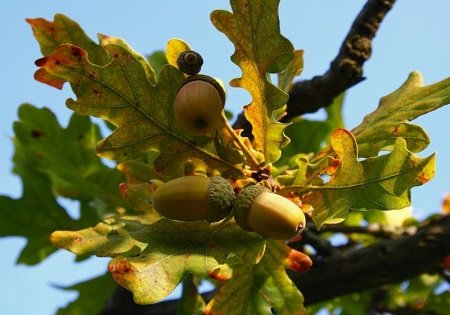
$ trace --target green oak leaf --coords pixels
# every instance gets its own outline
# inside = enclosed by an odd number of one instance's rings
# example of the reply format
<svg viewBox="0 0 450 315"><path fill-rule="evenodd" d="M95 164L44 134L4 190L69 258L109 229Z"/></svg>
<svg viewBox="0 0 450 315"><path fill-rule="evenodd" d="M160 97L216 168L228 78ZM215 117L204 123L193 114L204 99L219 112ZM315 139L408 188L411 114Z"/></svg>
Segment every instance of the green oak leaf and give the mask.
<svg viewBox="0 0 450 315"><path fill-rule="evenodd" d="M154 70L157 75L158 75L164 65L168 64L168 61L165 52L161 50L157 50L150 54L147 58L148 61Z"/></svg>
<svg viewBox="0 0 450 315"><path fill-rule="evenodd" d="M326 223L337 223L343 221L347 216L349 210L389 210L400 209L410 206L410 188L421 185L433 178L435 171L435 154L425 158L420 158L408 150L404 139L398 138L389 154L365 159L360 161L358 157L358 149L355 138L350 132L343 129L338 129L333 132L331 139L331 147L336 155L334 162L326 163L324 169L334 169L326 173L331 177L324 185L309 184L307 176L297 176L297 181L292 182L292 186L282 188L282 194L292 191L300 193L304 204L313 206L312 218L318 227ZM320 173L312 173L315 177L320 176ZM300 174L305 173L303 165L301 170Z"/></svg>
<svg viewBox="0 0 450 315"><path fill-rule="evenodd" d="M99 314L104 307L106 303L111 297L117 286L108 273L68 287L58 287L68 291L78 291L79 293L77 298L66 306L58 309L56 315L85 315L88 309L91 314Z"/></svg>
<svg viewBox="0 0 450 315"><path fill-rule="evenodd" d="M37 64L51 74L69 82L78 98L77 100L67 99L67 106L79 114L96 116L113 123L117 128L112 134L98 143L97 152L100 156L121 161L137 158L149 151L157 151L161 153L154 163L154 169L167 175L179 174L184 161L194 158L204 161L212 168L230 176L241 176L241 168L217 156L213 142L203 137L191 137L175 122L172 106L173 100L178 89L182 84L184 76L179 70L169 65L162 67L157 85L151 83L150 66L139 54L139 56L120 40L101 37L103 47L111 58L111 62L103 66L91 63L84 49L70 44L64 44L57 47L53 54L38 60Z"/></svg>
<svg viewBox="0 0 450 315"><path fill-rule="evenodd" d="M125 179L119 172L104 165L94 152L96 143L100 138L99 128L91 122L89 118L73 114L66 128L62 128L58 122L56 116L47 108L39 109L25 103L18 110L19 121L14 122L14 130L17 141L16 146L20 145L26 152L27 157L33 165L34 169L46 175L50 178L54 192L59 196L70 198L86 203L97 203L105 206L97 207L98 212L94 222L85 222L90 225L98 221L103 215L116 212L116 208L126 205L117 193L119 183ZM101 207L105 210L100 211Z"/></svg>
<svg viewBox="0 0 450 315"><path fill-rule="evenodd" d="M278 88L279 88L288 93L292 85L294 79L302 73L303 69L303 50L295 50L294 55L291 61L284 71L278 74Z"/></svg>
<svg viewBox="0 0 450 315"><path fill-rule="evenodd" d="M137 61L145 72L145 76L151 84L156 84L156 75L154 70L152 66L151 66L146 58L137 52L127 43L123 39L116 37L109 36L100 34L98 36L102 46L104 47L110 44L116 45L121 47L128 52L127 53L131 55L133 59ZM82 45L78 47L83 47Z"/></svg>
<svg viewBox="0 0 450 315"><path fill-rule="evenodd" d="M264 257L258 264L254 265L247 264L234 269L233 275L207 305L205 314L216 315L269 315L273 314L286 315L302 315L306 314L303 304L303 296L286 273L286 262L292 250L283 243L274 241L268 241Z"/></svg>
<svg viewBox="0 0 450 315"><path fill-rule="evenodd" d="M229 260L237 261L241 264L255 264L262 258L266 241L254 233L248 233L242 230L233 222L227 219L221 222L213 224L206 222L179 222L163 218L149 225L143 225L139 228L127 231L132 238L140 242L149 244L145 250L137 257L116 257L109 263L109 270L118 284L133 292L135 302L139 304L147 304L154 303L164 298L174 290L187 274L191 273L200 278L210 277L219 280L229 279L231 275Z"/></svg>
<svg viewBox="0 0 450 315"><path fill-rule="evenodd" d="M22 178L23 192L21 198L15 199L4 196L0 196L0 213L2 217L0 221L0 236L4 237L9 236L19 236L27 238L27 244L22 250L16 262L32 265L39 263L57 249L49 242L48 235L57 228L64 228L69 229L77 227L76 221L71 219L62 207L58 204L51 188L51 182L47 176L34 170L32 165L23 152L16 149L16 153L14 158L15 166L14 172Z"/></svg>
<svg viewBox="0 0 450 315"><path fill-rule="evenodd" d="M188 274L183 281L183 287L182 294L178 303L176 313L178 315L204 315L205 303L203 297L199 294L198 289L200 284L198 278L195 278L192 274Z"/></svg>
<svg viewBox="0 0 450 315"><path fill-rule="evenodd" d="M152 165L157 156L152 157L148 158L149 153L144 157L147 159L125 161L118 164L117 169L124 174L126 178L126 182L130 184L134 184L145 183L152 179L160 178L162 176L157 173L152 167ZM148 152L150 153L156 153L154 152ZM149 155L155 155L151 154Z"/></svg>
<svg viewBox="0 0 450 315"><path fill-rule="evenodd" d="M450 77L430 85L424 87L423 78L419 72L412 72L404 84L395 91L381 99L377 110L366 116L361 124L354 128L352 131L358 143L359 153L361 157L375 156L381 150L389 150L395 142L398 137L405 138L409 150L413 152L419 152L425 149L428 145L430 141L428 136L424 130L419 126L410 123L408 122L420 116L450 103Z"/></svg>
<svg viewBox="0 0 450 315"><path fill-rule="evenodd" d="M99 257L115 257L119 255L126 256L137 256L146 248L147 244L136 240L130 237L126 229L131 230L138 228L144 224L149 224L161 218L153 212L141 215L135 216L116 216L110 217L97 224L96 226L78 231L56 231L51 234L50 239L54 245L72 252L77 255L95 255Z"/></svg>
<svg viewBox="0 0 450 315"><path fill-rule="evenodd" d="M231 0L231 6L234 13L222 10L212 11L211 19L216 28L227 36L235 46L235 52L230 59L242 69L242 77L231 80L231 86L244 88L251 94L252 102L244 107L245 116L252 125L252 131L254 138L254 148L264 153L266 165L279 159L281 155L280 147L287 143L288 139L283 133L286 124L280 123L277 119L284 108L288 98L287 94L269 82L266 76L268 72L277 73L285 69L293 57L294 48L290 42L280 34L278 11L279 0Z"/></svg>
<svg viewBox="0 0 450 315"><path fill-rule="evenodd" d="M156 213L153 208L151 203L153 192L164 182L157 180L149 180L149 181L142 183L133 184L129 183L121 183L119 186L119 191L123 199L127 201L136 213Z"/></svg>
<svg viewBox="0 0 450 315"><path fill-rule="evenodd" d="M72 116L66 129L60 126L54 114L45 108L39 109L25 103L19 110L19 120L14 123L15 139L14 172L21 177L23 185L22 198L14 199L4 196L0 197L0 212L3 218L0 223L0 236L24 236L29 240L18 259L19 263L36 264L56 250L50 243L48 237L55 229L74 229L94 224L107 213L115 212L116 208L124 206L124 202L114 192L122 178L120 173L103 165L93 151L96 142L99 138L98 127L92 124L87 117ZM72 220L57 201L58 195L80 201L80 220Z"/></svg>
<svg viewBox="0 0 450 315"><path fill-rule="evenodd" d="M327 117L324 121L303 119L302 117L295 118L292 122L286 129L286 134L291 140L289 144L282 150L282 158L276 165L282 165L287 164L287 161L296 155L300 153L308 154L314 152L318 152L329 144L332 131L338 128L343 128L344 124L342 116L342 110L344 99L344 94L341 94L333 100L332 104L326 108Z"/></svg>

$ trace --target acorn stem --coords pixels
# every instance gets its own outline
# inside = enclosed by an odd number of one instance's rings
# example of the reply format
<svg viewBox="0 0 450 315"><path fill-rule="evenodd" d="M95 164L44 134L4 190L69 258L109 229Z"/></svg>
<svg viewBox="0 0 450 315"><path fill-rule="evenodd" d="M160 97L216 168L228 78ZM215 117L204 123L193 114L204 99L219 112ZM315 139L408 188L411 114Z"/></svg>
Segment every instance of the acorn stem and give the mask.
<svg viewBox="0 0 450 315"><path fill-rule="evenodd" d="M235 132L235 131L229 123L227 119L224 111L222 111L222 115L221 118L224 125L228 131L235 141L235 142L240 149L241 149L249 163L253 169L257 170L261 169L259 163L255 157L252 153L246 146Z"/></svg>

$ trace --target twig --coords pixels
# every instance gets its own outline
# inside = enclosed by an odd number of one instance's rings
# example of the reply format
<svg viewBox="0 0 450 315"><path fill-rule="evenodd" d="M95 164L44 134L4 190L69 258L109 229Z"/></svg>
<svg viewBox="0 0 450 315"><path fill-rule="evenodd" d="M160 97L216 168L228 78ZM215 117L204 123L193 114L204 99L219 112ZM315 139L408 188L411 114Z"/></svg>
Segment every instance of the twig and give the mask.
<svg viewBox="0 0 450 315"><path fill-rule="evenodd" d="M221 118L223 123L230 135L234 140L236 144L243 153L250 165L251 165L252 169L257 170L262 169L259 165L259 163L255 157L252 153L235 132L233 128L228 122L227 118L224 112L222 112L222 114Z"/></svg>
<svg viewBox="0 0 450 315"><path fill-rule="evenodd" d="M356 18L341 46L338 54L331 63L328 71L320 76L313 77L312 79L301 81L294 83L289 93L290 97L287 106L287 115L283 117L283 121L287 121L302 114L315 112L321 108L325 107L331 104L334 98L349 88L364 80L362 65L370 58L372 50L372 40L375 36L384 18L395 2L395 0L368 0ZM251 135L251 126L246 120L243 114L240 114L233 125L236 128L241 128L245 130L245 136Z"/></svg>
<svg viewBox="0 0 450 315"><path fill-rule="evenodd" d="M313 247L316 252L318 256L322 257L331 255L336 254L337 250L328 240L322 238L310 229L312 225L308 224L306 228L303 232L301 236L301 241L297 243L289 244L292 248L298 249L304 245L309 245Z"/></svg>
<svg viewBox="0 0 450 315"><path fill-rule="evenodd" d="M316 264L305 274L291 273L291 277L302 292L308 305L353 292L374 288L384 284L397 283L424 273L441 273L443 259L450 251L450 216L445 216L435 220L431 221L418 229L414 235L407 235L394 239L387 239L365 248L352 250L325 258L320 263Z"/></svg>
<svg viewBox="0 0 450 315"><path fill-rule="evenodd" d="M333 225L324 225L318 233L323 233L330 232L334 233L353 234L351 233L360 234L368 234L372 235L376 237L388 238L392 238L397 237L404 234L414 234L416 227L406 228L397 228L393 227L385 226L381 224L370 224L367 226L351 226L343 224L335 224Z"/></svg>

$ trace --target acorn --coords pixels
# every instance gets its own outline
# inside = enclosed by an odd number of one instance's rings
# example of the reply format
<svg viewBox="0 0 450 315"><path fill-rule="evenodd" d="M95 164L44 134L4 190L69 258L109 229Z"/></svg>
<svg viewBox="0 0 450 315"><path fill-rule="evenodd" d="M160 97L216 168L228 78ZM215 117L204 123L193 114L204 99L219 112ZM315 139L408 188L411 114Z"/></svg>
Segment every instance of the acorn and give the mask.
<svg viewBox="0 0 450 315"><path fill-rule="evenodd" d="M253 185L243 188L238 195L233 206L234 217L237 224L243 229L247 231L256 232L264 237L276 240L286 240L293 237L302 231L305 225L305 216L302 210L292 201L280 195L273 193L268 189L260 185Z"/></svg>
<svg viewBox="0 0 450 315"><path fill-rule="evenodd" d="M225 179L219 176L208 177L200 176L185 176L167 182L158 188L153 194L153 207L158 213L167 218L182 221L194 221L205 220L211 222L215 222L221 220L230 214L235 195L232 185Z"/></svg>
<svg viewBox="0 0 450 315"><path fill-rule="evenodd" d="M186 50L182 52L181 52L178 57L176 61L179 69L186 74L191 75L193 75L199 73L203 64L203 59L201 55L197 52L192 50Z"/></svg>
<svg viewBox="0 0 450 315"><path fill-rule="evenodd" d="M173 104L174 116L181 127L193 135L200 136L209 134L216 129L220 121L225 102L225 93L220 83L211 77L204 75L194 75L186 78L184 83L178 91Z"/></svg>

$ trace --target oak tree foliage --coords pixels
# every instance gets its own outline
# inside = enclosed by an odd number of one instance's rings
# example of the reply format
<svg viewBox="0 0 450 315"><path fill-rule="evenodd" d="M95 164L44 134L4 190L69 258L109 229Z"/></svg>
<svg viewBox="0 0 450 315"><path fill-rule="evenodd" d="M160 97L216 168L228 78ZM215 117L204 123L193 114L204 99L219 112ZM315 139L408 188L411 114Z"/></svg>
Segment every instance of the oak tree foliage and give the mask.
<svg viewBox="0 0 450 315"><path fill-rule="evenodd" d="M408 208L411 204L411 189L430 181L435 173L435 155L418 156L430 142L425 129L411 122L416 118L450 103L450 78L425 86L419 72L411 72L403 85L381 98L378 108L352 129L345 128L341 114L343 96L338 97L326 108L327 117L320 122L297 118L289 122L282 122L292 82L300 75L303 66L302 51L294 47L280 32L278 16L278 0L231 0L232 11L217 10L211 13L212 24L236 46L231 59L241 70L243 75L230 81L231 87L244 88L251 96L250 104L243 104L243 111L252 128L251 137L246 137L224 120L211 136L196 136L185 132L174 117L173 101L186 76L177 66L176 57L191 46L179 38L169 40L165 51L147 57L137 52L122 39L100 34L97 42L91 40L77 23L65 15L57 14L52 22L42 18L27 19L44 55L37 60L36 80L59 89L69 84L75 95L66 101L66 106L74 112L68 126L61 127L50 109L24 104L19 107L19 120L14 123L15 139L14 172L21 177L24 190L21 198L0 197L0 236L18 235L28 239L19 259L19 263L38 264L59 247L79 255L80 259L90 256L111 257L108 274L65 289L81 291L80 297L57 314L81 314L84 309L100 311L117 284L132 292L134 301L139 304L151 304L161 301L181 283L195 287L202 278L211 280L217 289L206 302L197 294L182 294L180 314L306 314L303 296L286 271L307 272L317 253L297 244L299 239L288 242L269 240L240 228L230 216L219 222L180 222L161 217L152 207L151 200L155 187L154 180L165 181L190 174L219 175L229 180L236 189L261 180L277 193L295 201L308 216L308 230L326 230L327 226L351 227L378 224L390 228L406 229L407 225L414 226L407 210L396 211L404 216L392 215L387 211ZM450 306L449 293L437 294L435 290L443 281L440 276L424 275L410 281L407 288L394 284L384 288L384 303L395 309L404 306L425 309L440 314ZM312 315L322 307L363 314L376 294L371 290L309 307ZM71 219L57 201L60 196L80 201L81 218ZM349 241L365 246L377 242L380 237L369 234L347 234ZM99 127L89 116L105 120L111 129L110 135L101 136ZM116 161L116 167L106 166L100 158ZM332 235L325 232L317 235L326 242ZM268 174L264 180L255 176L258 172ZM272 80L269 74L278 74L276 82Z"/></svg>

